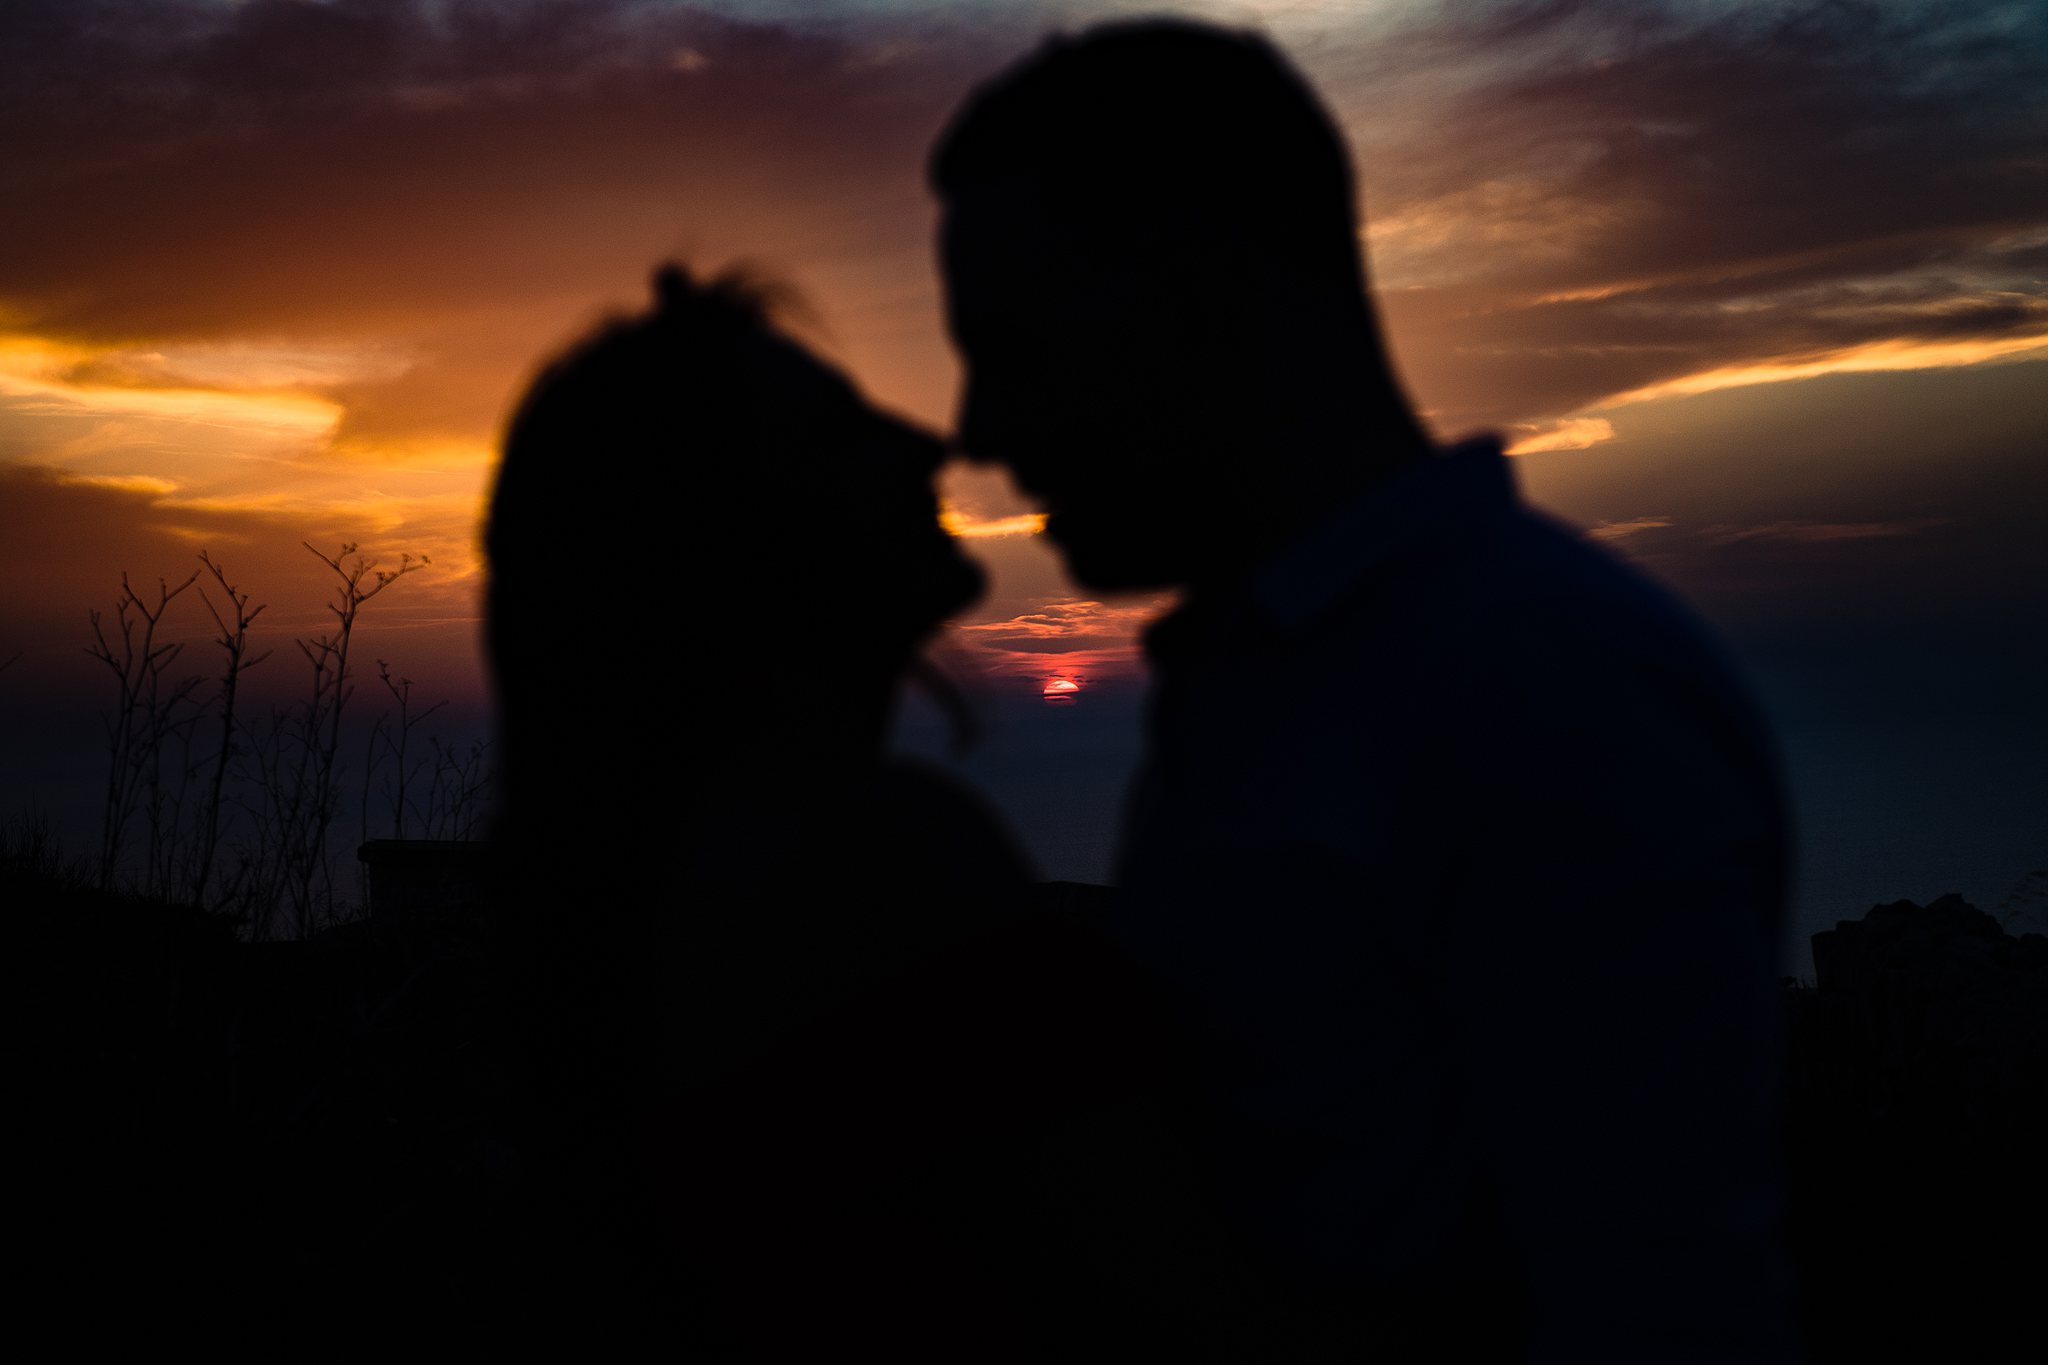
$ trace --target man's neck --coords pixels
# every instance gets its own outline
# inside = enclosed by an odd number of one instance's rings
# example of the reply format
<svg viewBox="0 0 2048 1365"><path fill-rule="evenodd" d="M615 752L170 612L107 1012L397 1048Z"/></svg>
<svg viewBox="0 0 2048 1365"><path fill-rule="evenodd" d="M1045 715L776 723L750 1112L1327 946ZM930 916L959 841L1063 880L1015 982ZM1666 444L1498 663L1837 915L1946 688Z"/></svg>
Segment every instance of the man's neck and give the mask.
<svg viewBox="0 0 2048 1365"><path fill-rule="evenodd" d="M1202 558L1186 584L1191 595L1204 597L1235 588L1258 569L1402 470L1432 456L1433 448L1406 412L1369 421L1350 414L1326 414L1315 420L1301 412L1273 424L1273 432L1258 444L1261 451L1293 456L1273 463L1280 472L1265 480L1257 503L1224 509L1236 532L1227 543L1216 543Z"/></svg>

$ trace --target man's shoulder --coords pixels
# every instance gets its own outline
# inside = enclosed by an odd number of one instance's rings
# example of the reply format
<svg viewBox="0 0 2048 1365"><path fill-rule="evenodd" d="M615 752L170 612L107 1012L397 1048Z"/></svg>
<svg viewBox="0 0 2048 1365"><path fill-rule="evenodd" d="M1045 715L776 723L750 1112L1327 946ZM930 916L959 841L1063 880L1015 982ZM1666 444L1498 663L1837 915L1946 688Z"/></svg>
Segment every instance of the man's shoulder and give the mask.
<svg viewBox="0 0 2048 1365"><path fill-rule="evenodd" d="M1407 555L1385 579L1361 585L1337 615L1353 633L1370 629L1376 618L1389 618L1445 650L1486 658L1539 641L1574 642L1597 652L1638 653L1654 649L1711 650L1711 631L1674 594L1567 526L1534 509L1519 507Z"/></svg>
<svg viewBox="0 0 2048 1365"><path fill-rule="evenodd" d="M1712 628L1669 589L1569 527L1534 509L1518 508L1427 546L1349 595L1327 619L1321 658L1351 660L1356 669L1395 673L1442 704L1495 714L1505 707L1522 716L1591 717L1616 706L1655 712L1672 722L1684 715L1741 738L1745 746L1768 745L1763 722L1741 673Z"/></svg>
<svg viewBox="0 0 2048 1365"><path fill-rule="evenodd" d="M1608 662L1662 660L1675 667L1733 685L1732 668L1712 627L1670 589L1580 533L1536 510L1525 510L1510 520L1508 529L1476 557L1478 597L1492 606L1503 641L1513 648L1555 654L1554 644Z"/></svg>
<svg viewBox="0 0 2048 1365"><path fill-rule="evenodd" d="M1584 536L1537 511L1523 511L1501 534L1472 552L1457 590L1466 595L1465 629L1455 646L1459 665L1469 672L1461 693L1482 702L1496 740L1512 745L1569 748L1586 762L1617 763L1622 750L1639 750L1638 759L1657 754L1672 767L1728 764L1765 789L1775 785L1776 746L1761 707L1718 633L1671 590Z"/></svg>
<svg viewBox="0 0 2048 1365"><path fill-rule="evenodd" d="M1482 435L1445 447L1434 456L1402 467L1331 517L1250 582L1247 595L1265 623L1283 634L1403 637L1418 647L1492 651L1536 622L1604 636L1618 630L1645 644L1704 637L1706 631L1670 593L1569 527L1524 502L1498 438Z"/></svg>
<svg viewBox="0 0 2048 1365"><path fill-rule="evenodd" d="M1676 609L1675 601L1640 572L1571 527L1539 509L1520 504L1481 534L1472 535L1461 547L1461 561L1472 569L1474 582L1485 585L1502 601L1531 605L1548 600L1578 599L1598 603L1606 610L1660 613Z"/></svg>

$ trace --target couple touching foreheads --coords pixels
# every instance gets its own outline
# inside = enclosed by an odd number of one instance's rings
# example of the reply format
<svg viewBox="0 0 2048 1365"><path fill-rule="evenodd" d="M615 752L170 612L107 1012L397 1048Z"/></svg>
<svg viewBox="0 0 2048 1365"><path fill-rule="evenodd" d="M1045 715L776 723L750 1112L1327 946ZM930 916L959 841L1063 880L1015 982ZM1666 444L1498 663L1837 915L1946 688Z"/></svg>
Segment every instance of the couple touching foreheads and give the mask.
<svg viewBox="0 0 2048 1365"><path fill-rule="evenodd" d="M1142 768L1127 801L1114 892L1086 905L1050 901L996 818L965 790L884 753L890 707L923 642L978 592L979 576L935 518L940 441L870 407L847 380L777 331L761 291L663 270L652 311L603 331L543 374L514 421L492 510L490 632L505 743L506 1004L525 1030L514 1103L528 1295L593 1323L656 1313L707 1359L1306 1360L1780 1361L1791 1354L1775 1142L1775 978L1787 845L1768 739L1713 643L1671 599L1518 500L1498 441L1435 447L1402 394L1378 338L1345 145L1313 93L1262 38L1193 24L1146 21L1055 39L969 98L932 156L947 316L966 371L957 444L1038 499L1073 579L1093 592L1177 587L1182 603L1145 635L1153 676Z"/></svg>

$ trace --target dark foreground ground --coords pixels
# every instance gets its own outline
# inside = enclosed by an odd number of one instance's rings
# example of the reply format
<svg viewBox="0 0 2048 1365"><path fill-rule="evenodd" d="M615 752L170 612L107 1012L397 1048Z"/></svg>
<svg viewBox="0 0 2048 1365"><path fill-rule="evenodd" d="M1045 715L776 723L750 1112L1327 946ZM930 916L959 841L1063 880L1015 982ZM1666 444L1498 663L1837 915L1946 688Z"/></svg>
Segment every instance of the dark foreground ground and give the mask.
<svg viewBox="0 0 2048 1365"><path fill-rule="evenodd" d="M553 1090L538 1121L533 1078L507 1050L506 997L494 988L489 934L474 916L349 925L300 943L243 944L230 926L194 911L96 893L33 869L11 869L0 884L11 927L19 1020L12 1100L18 1294L77 1344L247 1337L290 1354L339 1353L351 1336L465 1339L569 1329L595 1346L616 1323L646 1322L652 1301L683 1344L702 1305L676 1298L632 1199L606 1171L631 1164L595 1115ZM1951 897L1927 906L1896 902L1815 939L1816 984L1788 984L1787 1148L1793 1195L1789 1227L1813 1361L2040 1359L2048 1221L2048 938L2006 936L1992 919ZM1105 893L1053 885L1046 898L1084 906Z"/></svg>

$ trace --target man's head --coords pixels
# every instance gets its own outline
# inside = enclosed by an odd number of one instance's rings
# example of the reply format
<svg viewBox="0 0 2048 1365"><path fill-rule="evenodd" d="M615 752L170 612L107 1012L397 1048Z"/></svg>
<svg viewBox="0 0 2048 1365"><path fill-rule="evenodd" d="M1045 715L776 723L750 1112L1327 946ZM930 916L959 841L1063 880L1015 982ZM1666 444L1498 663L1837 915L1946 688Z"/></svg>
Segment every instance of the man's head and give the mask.
<svg viewBox="0 0 2048 1365"><path fill-rule="evenodd" d="M941 241L950 321L968 370L959 435L971 457L1001 461L1051 512L1049 530L1079 580L1098 589L1188 582L1213 572L1238 542L1257 542L1299 459L1328 459L1288 438L1320 430L1317 419L1293 420L1289 413L1329 401L1333 383L1347 402L1407 413L1383 362L1365 293L1349 160L1332 121L1300 78L1262 38L1198 25L1158 21L1101 26L1075 39L1057 39L971 98L935 150L930 175L946 209Z"/></svg>

